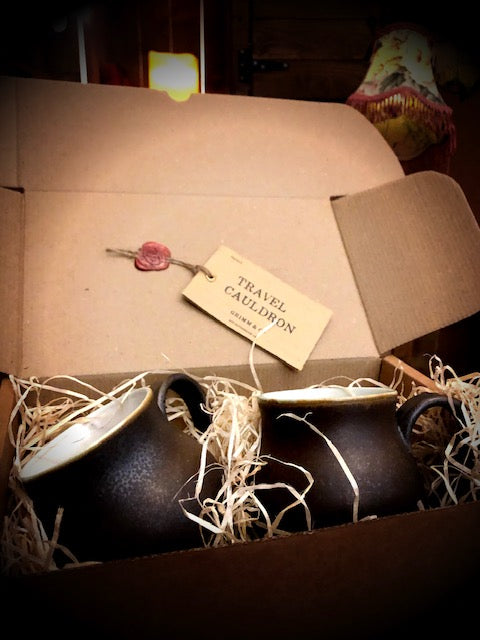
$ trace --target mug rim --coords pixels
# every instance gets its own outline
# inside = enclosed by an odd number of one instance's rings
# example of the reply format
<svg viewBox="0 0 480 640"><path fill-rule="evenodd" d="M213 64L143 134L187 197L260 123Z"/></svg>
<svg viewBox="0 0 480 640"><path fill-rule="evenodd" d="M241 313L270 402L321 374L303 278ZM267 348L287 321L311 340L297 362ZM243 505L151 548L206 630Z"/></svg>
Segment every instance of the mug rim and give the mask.
<svg viewBox="0 0 480 640"><path fill-rule="evenodd" d="M105 441L131 423L145 410L152 400L153 396L153 390L149 385L132 389L102 405L90 413L84 419L79 419L40 448L19 470L19 477L24 483L34 480L66 466L71 463L80 459L97 448ZM140 396L132 409L126 413L124 407L125 402L135 396ZM121 419L115 419L119 413ZM100 421L95 425L95 418L98 422L100 416ZM83 440L85 446L80 446Z"/></svg>
<svg viewBox="0 0 480 640"><path fill-rule="evenodd" d="M346 403L354 401L365 402L369 400L385 397L385 399L399 395L395 389L387 387L377 387L373 386L369 387L349 387L338 385L330 385L321 387L309 387L297 389L291 389L268 392L263 393L258 396L259 403L267 404L268 403L285 404L294 402L296 404L307 404L313 402L330 403L328 402L341 403Z"/></svg>

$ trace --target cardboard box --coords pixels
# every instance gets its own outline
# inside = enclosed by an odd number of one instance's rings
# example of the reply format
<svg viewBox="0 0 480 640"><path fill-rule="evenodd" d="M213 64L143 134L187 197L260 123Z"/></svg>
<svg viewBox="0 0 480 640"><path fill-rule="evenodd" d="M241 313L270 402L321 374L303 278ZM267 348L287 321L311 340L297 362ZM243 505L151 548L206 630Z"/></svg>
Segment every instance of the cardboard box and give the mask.
<svg viewBox="0 0 480 640"><path fill-rule="evenodd" d="M134 373L156 369L184 369L200 375L214 373L253 384L248 358L250 343L189 304L180 294L192 275L180 267L161 272L139 273L128 259L114 259L105 252L107 246L135 250L147 239L164 242L178 259L201 264L223 243L333 311L332 319L300 372L258 348L253 361L264 390L307 386L335 376L369 377L391 382L396 365L405 368L405 385L421 376L389 355L392 348L479 312L480 230L459 186L447 176L428 171L405 177L394 154L371 124L353 109L344 105L233 96L199 95L182 104L151 90L7 78L3 81L0 212L1 296L0 371L26 377L71 374L106 388ZM217 549L200 549L7 579L5 597L11 609L30 598L42 612L29 626L51 630L51 616L82 629L120 637L244 637L248 632L286 639L314 633L328 637L384 637L425 617L433 627L436 609L472 579L480 564L477 536L480 514L478 503L391 517ZM11 458L6 427L14 398L7 378L0 389L3 501Z"/></svg>

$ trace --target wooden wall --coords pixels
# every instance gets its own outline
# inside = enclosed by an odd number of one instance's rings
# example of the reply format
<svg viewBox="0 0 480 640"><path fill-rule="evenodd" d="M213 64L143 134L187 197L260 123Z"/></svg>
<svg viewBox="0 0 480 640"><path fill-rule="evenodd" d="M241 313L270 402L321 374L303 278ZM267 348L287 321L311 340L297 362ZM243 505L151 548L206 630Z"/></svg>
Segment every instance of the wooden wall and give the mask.
<svg viewBox="0 0 480 640"><path fill-rule="evenodd" d="M236 73L235 93L247 93L252 95L309 100L344 102L362 81L368 66L378 13L374 3L350 2L335 3L315 2L286 2L271 0L258 0L248 3L237 0L232 3L233 25L233 50L245 52L245 63Z"/></svg>
<svg viewBox="0 0 480 640"><path fill-rule="evenodd" d="M20 6L8 5L0 23L0 75L9 75L80 82L79 23L84 37L88 82L148 87L147 51L188 52L200 57L200 0L92 0L88 2L68 2L47 3L23 13ZM222 93L230 92L229 22L230 1L205 0L205 47L208 64L208 91Z"/></svg>

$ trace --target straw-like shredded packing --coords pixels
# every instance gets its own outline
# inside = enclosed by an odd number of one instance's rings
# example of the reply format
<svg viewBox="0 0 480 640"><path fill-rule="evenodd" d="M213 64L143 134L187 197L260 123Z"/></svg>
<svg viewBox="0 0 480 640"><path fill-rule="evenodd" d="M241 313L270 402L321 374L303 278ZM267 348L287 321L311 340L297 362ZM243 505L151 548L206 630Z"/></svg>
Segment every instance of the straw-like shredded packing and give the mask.
<svg viewBox="0 0 480 640"><path fill-rule="evenodd" d="M205 409L211 415L211 424L205 432L196 431L184 402L178 397L167 398L167 413L170 420L183 421L183 428L202 445L195 497L180 502L185 515L199 525L205 546L218 546L248 541L265 536L286 535L280 524L285 511L298 504L305 507L307 528L310 522L305 497L313 482L308 469L302 469L309 485L302 492L281 483L292 494L292 503L279 514L268 513L259 496L262 490L280 485L255 485L256 472L268 462L268 456L261 455L261 425L257 397L261 390L260 382L254 370L251 356L250 360L255 386L213 375L195 379L204 387L206 395ZM9 432L15 451L9 482L10 506L2 530L2 571L7 574L39 572L79 564L69 550L58 544L62 513L59 508L53 534L49 540L19 479L19 469L40 447L74 423L87 418L90 412L126 391L148 384L148 375L169 372L144 372L104 393L80 380L69 378L81 391L63 389L59 382L65 376L57 376L41 383L35 378L25 380L10 376L17 400L9 421ZM430 375L437 391L460 402L461 412L454 421L440 409L432 409L422 415L416 426L412 451L424 475L428 489L428 504L418 507L427 508L477 500L480 492L480 373L459 377L435 356L430 359ZM222 471L223 481L217 495L199 500L203 479L211 470L206 463L208 450ZM358 520L359 489L334 442L326 442L352 485L352 523ZM397 389L399 405L406 400L402 384L402 372L398 369L389 387ZM386 387L374 379L349 380L348 386L376 385ZM340 384L342 378L335 378L311 386L334 386ZM412 388L408 397L428 390L418 386ZM327 440L320 430L310 425L317 435ZM200 509L191 510L191 500L196 501Z"/></svg>

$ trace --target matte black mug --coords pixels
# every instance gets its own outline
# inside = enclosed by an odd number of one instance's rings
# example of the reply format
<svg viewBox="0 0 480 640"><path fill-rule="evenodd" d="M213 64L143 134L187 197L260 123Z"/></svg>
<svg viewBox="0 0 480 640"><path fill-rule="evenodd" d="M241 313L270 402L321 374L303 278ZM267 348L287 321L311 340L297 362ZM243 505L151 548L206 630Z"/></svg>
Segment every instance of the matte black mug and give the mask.
<svg viewBox="0 0 480 640"><path fill-rule="evenodd" d="M195 439L167 420L165 404L167 395L170 390L184 398L195 425L203 431L210 423L210 418L203 409L204 393L199 384L186 374L172 374L160 387L155 403L151 387L140 387L126 393L91 413L86 421L75 423L44 446L21 469L21 478L33 501L36 512L50 536L58 507L64 507L59 540L81 561L101 561L203 546L200 527L183 513L178 500L194 496L196 474L200 466L201 446ZM221 476L218 468L214 468L205 474L201 497L214 497L220 486ZM189 502L185 507L195 513L194 504ZM207 464L214 463L212 457L208 455Z"/></svg>
<svg viewBox="0 0 480 640"><path fill-rule="evenodd" d="M358 519L368 516L382 516L416 510L418 501L424 496L424 483L417 464L411 452L410 440L413 427L419 416L430 407L451 408L447 397L436 393L422 393L408 400L396 411L397 392L392 389L372 387L322 387L261 394L258 399L262 426L261 453L274 458L256 476L255 483L268 483L285 482L300 492L308 486L307 476L297 467L302 467L312 474L314 482L305 497L312 519L312 529L348 522L354 519L355 481L358 486ZM286 488L260 490L258 495L272 519L296 499ZM304 505L297 505L286 512L278 527L287 531L300 531L308 528ZM320 431L337 449L354 478L354 484L348 477L327 441L317 432ZM302 418L312 425L313 429Z"/></svg>

